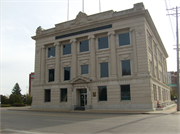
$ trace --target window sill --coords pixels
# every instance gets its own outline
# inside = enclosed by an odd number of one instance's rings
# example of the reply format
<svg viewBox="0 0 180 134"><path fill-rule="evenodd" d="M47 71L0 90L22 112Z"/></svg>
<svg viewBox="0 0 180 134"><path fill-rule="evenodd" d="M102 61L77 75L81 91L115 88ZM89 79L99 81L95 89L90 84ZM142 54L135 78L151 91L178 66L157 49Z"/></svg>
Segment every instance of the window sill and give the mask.
<svg viewBox="0 0 180 134"><path fill-rule="evenodd" d="M69 54L65 55L62 55L61 58L71 57L72 55L73 54Z"/></svg>

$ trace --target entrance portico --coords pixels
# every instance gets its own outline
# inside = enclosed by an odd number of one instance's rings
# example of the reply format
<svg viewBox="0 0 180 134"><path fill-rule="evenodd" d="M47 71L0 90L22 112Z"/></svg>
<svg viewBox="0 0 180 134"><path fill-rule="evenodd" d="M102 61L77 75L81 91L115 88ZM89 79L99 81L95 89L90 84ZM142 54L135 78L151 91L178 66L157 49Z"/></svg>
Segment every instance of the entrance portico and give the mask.
<svg viewBox="0 0 180 134"><path fill-rule="evenodd" d="M89 87L90 79L89 79L85 77L80 76L78 77L77 77L73 79L72 79L70 83L72 84L72 103L74 110L77 107L84 107L86 111L87 110L91 108L91 92Z"/></svg>

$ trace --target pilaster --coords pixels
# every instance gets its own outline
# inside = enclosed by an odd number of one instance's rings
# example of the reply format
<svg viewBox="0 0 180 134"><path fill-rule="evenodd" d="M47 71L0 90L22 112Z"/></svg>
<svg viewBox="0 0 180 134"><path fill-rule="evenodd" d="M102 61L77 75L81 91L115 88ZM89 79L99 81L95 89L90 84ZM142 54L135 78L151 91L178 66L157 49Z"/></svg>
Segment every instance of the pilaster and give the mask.
<svg viewBox="0 0 180 134"><path fill-rule="evenodd" d="M88 37L90 49L90 78L93 80L97 79L96 78L96 62L95 47L95 36L93 35L91 35Z"/></svg>
<svg viewBox="0 0 180 134"><path fill-rule="evenodd" d="M61 43L57 42L55 43L54 44L55 48L56 46L55 51L55 82L58 83L60 82L60 51L61 53L60 48L60 44Z"/></svg>
<svg viewBox="0 0 180 134"><path fill-rule="evenodd" d="M71 65L72 69L71 68L72 72L71 70L72 77L71 79L75 78L77 75L77 46L76 48L77 43L76 39L71 39L70 41L72 48L72 67Z"/></svg>
<svg viewBox="0 0 180 134"><path fill-rule="evenodd" d="M109 33L108 31L108 34L110 41L109 40L110 44L110 51L111 55L110 58L111 60L110 59L111 73L111 77L116 78L117 78L117 63L116 65L117 61L116 53L115 38L115 32L114 31L110 31Z"/></svg>
<svg viewBox="0 0 180 134"><path fill-rule="evenodd" d="M42 51L41 64L41 84L44 84L45 82L45 62L46 56L45 58L46 52L46 46L44 46L42 47Z"/></svg>

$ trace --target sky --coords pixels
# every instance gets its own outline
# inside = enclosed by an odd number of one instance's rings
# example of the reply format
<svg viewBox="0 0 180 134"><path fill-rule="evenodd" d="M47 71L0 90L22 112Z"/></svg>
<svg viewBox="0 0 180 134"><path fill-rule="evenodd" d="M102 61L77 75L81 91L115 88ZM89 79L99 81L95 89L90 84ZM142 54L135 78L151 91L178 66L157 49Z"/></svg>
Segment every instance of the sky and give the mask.
<svg viewBox="0 0 180 134"><path fill-rule="evenodd" d="M0 63L0 93L7 96L10 95L15 84L15 83L19 83L21 89L21 93L24 94L28 93L29 77L29 73L34 72L35 46L35 41L31 37L35 35L36 28L40 26L45 29L53 28L55 24L67 21L67 6L68 0L1 0L0 6ZM176 17L166 15L168 12L166 9L175 8L176 6L180 7L180 1L178 0L117 0L101 0L101 12L111 10L115 11L119 11L128 9L133 8L133 4L143 2L145 7L149 12L167 51L169 56L167 59L167 65L168 71L177 71L176 56L176 50L172 49L176 47ZM69 0L69 20L75 19L77 14L82 10L82 0ZM84 0L84 12L88 15L99 13L99 0ZM170 10L169 9L169 14L175 13L175 11ZM180 26L180 18L179 20L179 28Z"/></svg>

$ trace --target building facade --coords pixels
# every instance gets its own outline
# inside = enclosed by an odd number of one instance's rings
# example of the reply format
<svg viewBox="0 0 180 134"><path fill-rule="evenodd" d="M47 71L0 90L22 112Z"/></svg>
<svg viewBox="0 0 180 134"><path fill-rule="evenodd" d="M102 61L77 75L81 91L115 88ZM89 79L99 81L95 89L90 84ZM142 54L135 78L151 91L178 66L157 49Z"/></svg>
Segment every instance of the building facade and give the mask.
<svg viewBox="0 0 180 134"><path fill-rule="evenodd" d="M48 29L46 30L40 27L37 28L36 35L32 37L36 42L35 63L35 74L32 92L33 99L32 108L40 109L44 108L49 109L72 110L80 106L85 107L85 110L146 110L144 111L154 110L157 106L157 100L160 103L166 103L170 102L170 91L167 85L168 81L167 74L167 66L166 59L168 55L157 31L149 13L144 7L143 3L136 3L133 8L127 10L116 12L112 11L112 10L88 16L85 13L79 12L75 19L67 22L56 24L54 28Z"/></svg>
<svg viewBox="0 0 180 134"><path fill-rule="evenodd" d="M30 73L29 76L29 94L31 97L31 90L34 79L34 73Z"/></svg>

